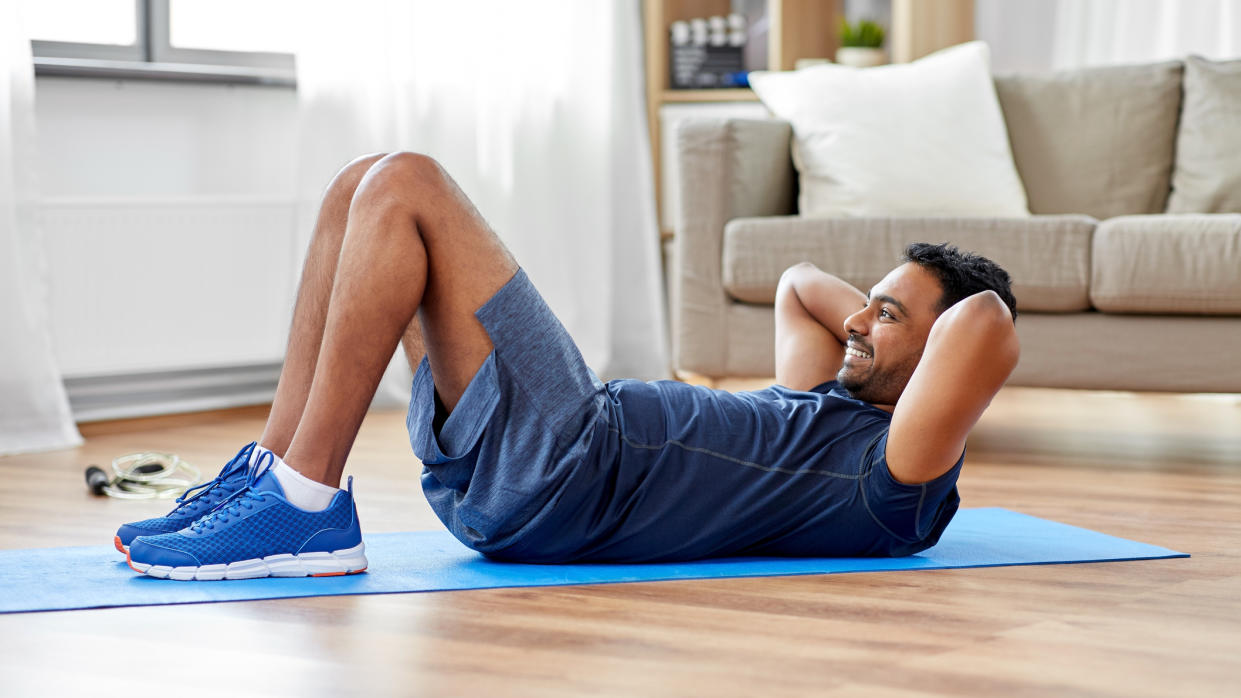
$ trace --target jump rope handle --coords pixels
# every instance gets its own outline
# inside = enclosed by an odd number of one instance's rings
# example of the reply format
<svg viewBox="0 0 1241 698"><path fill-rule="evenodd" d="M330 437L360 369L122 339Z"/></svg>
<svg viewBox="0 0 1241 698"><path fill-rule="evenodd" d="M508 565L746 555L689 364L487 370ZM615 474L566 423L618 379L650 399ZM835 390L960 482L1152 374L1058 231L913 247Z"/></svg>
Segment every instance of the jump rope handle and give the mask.
<svg viewBox="0 0 1241 698"><path fill-rule="evenodd" d="M102 496L104 493L104 489L109 483L109 479L105 472L97 466L91 465L86 469L85 474L86 484L93 494Z"/></svg>

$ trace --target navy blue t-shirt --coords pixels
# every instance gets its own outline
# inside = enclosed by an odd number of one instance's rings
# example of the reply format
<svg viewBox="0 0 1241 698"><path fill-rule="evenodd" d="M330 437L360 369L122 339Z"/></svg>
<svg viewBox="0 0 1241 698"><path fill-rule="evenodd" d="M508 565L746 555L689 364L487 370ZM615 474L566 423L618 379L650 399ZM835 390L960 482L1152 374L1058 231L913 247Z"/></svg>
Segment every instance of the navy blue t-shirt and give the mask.
<svg viewBox="0 0 1241 698"><path fill-rule="evenodd" d="M660 560L739 555L826 556L879 556L912 554L933 545L959 506L955 484L962 462L929 484L909 485L897 482L887 470L885 451L891 414L849 396L835 381L802 392L777 386L758 391L731 393L673 381L616 380L606 384L608 406L594 434L591 461L574 474L552 504L559 507L553 522L558 539L585 542L568 557L593 560Z"/></svg>

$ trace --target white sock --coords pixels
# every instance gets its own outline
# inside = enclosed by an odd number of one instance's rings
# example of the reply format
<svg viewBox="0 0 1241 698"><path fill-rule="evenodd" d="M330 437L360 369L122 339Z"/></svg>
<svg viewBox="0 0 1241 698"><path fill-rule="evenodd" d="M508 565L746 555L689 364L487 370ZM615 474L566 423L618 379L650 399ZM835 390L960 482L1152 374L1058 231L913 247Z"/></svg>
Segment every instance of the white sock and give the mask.
<svg viewBox="0 0 1241 698"><path fill-rule="evenodd" d="M309 511L322 511L326 509L340 489L323 484L306 477L291 467L273 453L272 456L274 464L271 471L284 491L285 498L296 507Z"/></svg>
<svg viewBox="0 0 1241 698"><path fill-rule="evenodd" d="M270 450L256 442L255 446L250 453L247 466L253 468L257 460L265 453L270 452ZM273 458L279 459L273 452Z"/></svg>

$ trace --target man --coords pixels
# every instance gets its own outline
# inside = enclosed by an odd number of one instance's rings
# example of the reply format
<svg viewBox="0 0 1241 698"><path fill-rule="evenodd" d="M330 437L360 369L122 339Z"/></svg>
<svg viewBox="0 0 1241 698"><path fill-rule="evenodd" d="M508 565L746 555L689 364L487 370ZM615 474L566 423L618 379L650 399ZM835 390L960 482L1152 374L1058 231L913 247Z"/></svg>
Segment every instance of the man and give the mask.
<svg viewBox="0 0 1241 698"><path fill-rule="evenodd" d="M945 246L913 245L909 259L865 294L807 264L784 274L777 295L777 387L735 394L670 381L601 383L501 242L439 165L425 155L398 153L357 159L338 174L326 192L303 274L284 367L265 431L215 478L165 517L122 526L115 539L136 570L159 577L202 579L348 574L365 570L366 560L351 490L337 489L351 445L388 360L401 338L415 372L408 423L411 445L424 464L423 489L435 512L460 541L495 558L533 562L674 560L727 555L905 555L933 545L957 508L956 484L966 436L1016 364L1015 307L1006 273L990 261Z"/></svg>

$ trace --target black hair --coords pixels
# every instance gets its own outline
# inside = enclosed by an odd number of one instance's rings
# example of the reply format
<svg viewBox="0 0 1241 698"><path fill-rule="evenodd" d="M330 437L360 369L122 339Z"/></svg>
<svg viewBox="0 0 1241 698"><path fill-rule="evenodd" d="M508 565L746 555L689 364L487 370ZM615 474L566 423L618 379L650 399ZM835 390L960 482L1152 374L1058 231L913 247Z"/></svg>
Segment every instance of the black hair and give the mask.
<svg viewBox="0 0 1241 698"><path fill-rule="evenodd" d="M909 244L904 251L903 261L914 263L935 274L944 290L940 300L940 313L969 296L987 290L994 290L1008 307L1015 321L1017 316L1016 299L1012 292L1010 275L996 263L977 254L962 251L945 242L940 244L920 243Z"/></svg>

